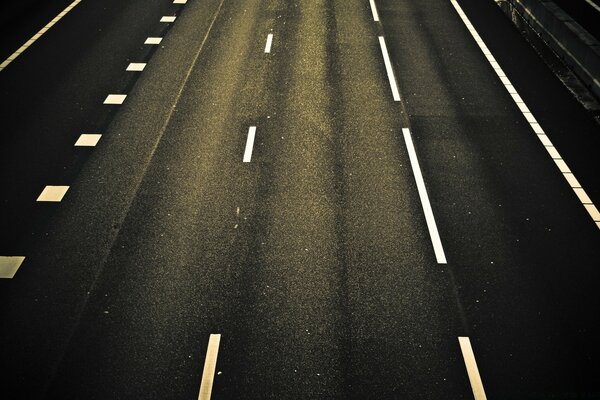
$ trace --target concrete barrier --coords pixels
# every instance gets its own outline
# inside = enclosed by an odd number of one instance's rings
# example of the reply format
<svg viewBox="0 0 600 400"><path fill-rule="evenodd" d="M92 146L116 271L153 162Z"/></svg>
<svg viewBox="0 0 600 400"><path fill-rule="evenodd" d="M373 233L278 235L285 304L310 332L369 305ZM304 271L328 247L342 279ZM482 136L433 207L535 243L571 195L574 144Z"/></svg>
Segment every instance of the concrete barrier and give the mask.
<svg viewBox="0 0 600 400"><path fill-rule="evenodd" d="M552 1L546 0L506 0L536 32L574 71L596 96L600 99L600 43Z"/></svg>

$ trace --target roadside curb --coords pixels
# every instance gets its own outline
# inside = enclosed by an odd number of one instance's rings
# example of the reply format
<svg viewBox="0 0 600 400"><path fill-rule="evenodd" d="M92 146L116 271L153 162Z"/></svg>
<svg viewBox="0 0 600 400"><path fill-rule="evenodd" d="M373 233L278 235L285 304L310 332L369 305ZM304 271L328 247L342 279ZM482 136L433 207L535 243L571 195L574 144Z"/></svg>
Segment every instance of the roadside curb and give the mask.
<svg viewBox="0 0 600 400"><path fill-rule="evenodd" d="M550 48L557 53L593 93L600 100L600 43L551 0L504 0L525 20Z"/></svg>

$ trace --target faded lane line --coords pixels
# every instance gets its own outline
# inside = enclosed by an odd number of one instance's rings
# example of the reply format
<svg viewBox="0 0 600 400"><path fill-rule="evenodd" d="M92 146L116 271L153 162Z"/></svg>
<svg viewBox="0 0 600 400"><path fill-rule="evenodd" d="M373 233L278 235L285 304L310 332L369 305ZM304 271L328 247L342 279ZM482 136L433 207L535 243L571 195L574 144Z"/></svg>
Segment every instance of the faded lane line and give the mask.
<svg viewBox="0 0 600 400"><path fill-rule="evenodd" d="M400 101L400 96L398 90L396 81L391 64L386 44L383 36L379 36L379 41L387 73L389 82L392 92L394 101Z"/></svg>
<svg viewBox="0 0 600 400"><path fill-rule="evenodd" d="M50 185L45 187L38 197L36 201L39 202L61 202L66 193L69 189L69 186L52 186Z"/></svg>
<svg viewBox="0 0 600 400"><path fill-rule="evenodd" d="M539 124L507 77L478 33L456 0L451 0L452 4L486 58L507 90L534 132L558 167L566 180L575 193L594 222L600 229L600 213L587 194L577 180Z"/></svg>
<svg viewBox="0 0 600 400"><path fill-rule="evenodd" d="M370 0L370 7L372 12L373 18L375 22L379 22L379 17L375 3L375 0Z"/></svg>
<svg viewBox="0 0 600 400"><path fill-rule="evenodd" d="M61 19L78 4L83 0L76 0L68 6L60 13L33 36L24 44L4 61L0 65L0 72L5 68L21 54L36 41L42 36L54 25Z"/></svg>
<svg viewBox="0 0 600 400"><path fill-rule="evenodd" d="M461 350L465 364L475 400L486 400L487 398L484 390L483 385L478 369L472 348L470 341L468 337L458 337L459 342Z"/></svg>
<svg viewBox="0 0 600 400"><path fill-rule="evenodd" d="M25 259L25 256L0 256L0 278L5 279L12 279L18 270Z"/></svg>
<svg viewBox="0 0 600 400"><path fill-rule="evenodd" d="M213 386L217 360L221 336L220 334L211 334L209 340L202 378L198 400L210 400Z"/></svg>
<svg viewBox="0 0 600 400"><path fill-rule="evenodd" d="M268 34L265 48L264 52L266 53L270 53L273 39L273 34Z"/></svg>
<svg viewBox="0 0 600 400"><path fill-rule="evenodd" d="M256 127L252 125L249 129L247 139L245 150L243 158L243 162L246 163L250 162L251 160L253 150L254 138L255 140Z"/></svg>
<svg viewBox="0 0 600 400"><path fill-rule="evenodd" d="M426 220L427 225L438 264L446 264L447 262L445 254L435 220L421 171L409 128L403 128L403 134L409 155L412 168Z"/></svg>

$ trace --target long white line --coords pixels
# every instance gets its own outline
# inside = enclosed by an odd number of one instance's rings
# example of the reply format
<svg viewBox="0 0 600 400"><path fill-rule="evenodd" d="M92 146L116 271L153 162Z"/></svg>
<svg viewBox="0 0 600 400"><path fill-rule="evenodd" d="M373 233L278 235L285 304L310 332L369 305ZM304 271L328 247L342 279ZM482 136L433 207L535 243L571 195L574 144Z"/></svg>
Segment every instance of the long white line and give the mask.
<svg viewBox="0 0 600 400"><path fill-rule="evenodd" d="M264 52L266 53L270 53L273 39L273 34L268 34L266 43Z"/></svg>
<svg viewBox="0 0 600 400"><path fill-rule="evenodd" d="M251 161L256 130L256 126L251 126L249 129L247 139L245 150L243 158L243 162L247 163Z"/></svg>
<svg viewBox="0 0 600 400"><path fill-rule="evenodd" d="M42 36L54 25L61 19L78 4L83 0L75 0L53 19L48 23L25 43L17 50L4 61L0 65L0 72L4 69L29 47Z"/></svg>
<svg viewBox="0 0 600 400"><path fill-rule="evenodd" d="M409 128L403 128L403 134L409 155L412 168L425 217L435 254L438 264L446 264L447 262L442 244L426 189L421 171Z"/></svg>
<svg viewBox="0 0 600 400"><path fill-rule="evenodd" d="M485 400L487 399L477 365L470 341L469 337L459 337L458 339L465 364L475 400Z"/></svg>
<svg viewBox="0 0 600 400"><path fill-rule="evenodd" d="M370 7L372 12L373 18L375 22L379 22L379 17L375 2L375 0L370 0Z"/></svg>
<svg viewBox="0 0 600 400"><path fill-rule="evenodd" d="M600 213L571 171L540 125L535 118L497 62L488 48L456 0L450 0L465 25L499 78L507 90L534 132L545 148L590 216L600 229Z"/></svg>
<svg viewBox="0 0 600 400"><path fill-rule="evenodd" d="M203 372L198 400L210 400L211 397L218 354L221 336L220 334L210 334Z"/></svg>
<svg viewBox="0 0 600 400"><path fill-rule="evenodd" d="M588 4L589 5L595 9L596 11L600 12L600 7L590 0L585 0Z"/></svg>
<svg viewBox="0 0 600 400"><path fill-rule="evenodd" d="M389 82L392 92L394 101L400 101L400 97L397 86L388 52L384 37L379 35L379 41L387 73Z"/></svg>

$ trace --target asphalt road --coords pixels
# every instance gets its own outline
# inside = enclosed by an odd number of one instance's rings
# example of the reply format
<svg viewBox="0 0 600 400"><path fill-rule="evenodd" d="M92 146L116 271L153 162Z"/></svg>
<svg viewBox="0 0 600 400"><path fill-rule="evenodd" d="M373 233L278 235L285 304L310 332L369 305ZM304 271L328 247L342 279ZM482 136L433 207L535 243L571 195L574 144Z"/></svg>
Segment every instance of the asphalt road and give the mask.
<svg viewBox="0 0 600 400"><path fill-rule="evenodd" d="M600 204L599 162L600 128L531 49L492 0L458 0L460 6L489 49L483 52L450 0L393 1L389 0L188 0L185 5L163 0L83 0L0 73L3 130L0 136L0 263L14 263L12 256L25 256L13 278L0 279L0 397L4 399L209 399L244 399L485 399L543 399L600 399L600 296L600 234L592 203ZM4 60L57 14L34 4L31 17L2 46ZM69 186L60 202L35 201L47 185ZM102 134L95 147L73 146L81 134ZM103 104L108 94L127 94L121 105ZM143 71L126 71L130 63L147 63ZM488 60L492 55L502 69L503 81ZM160 44L143 44L148 37L162 37ZM162 16L177 16L173 22L160 22Z"/></svg>

